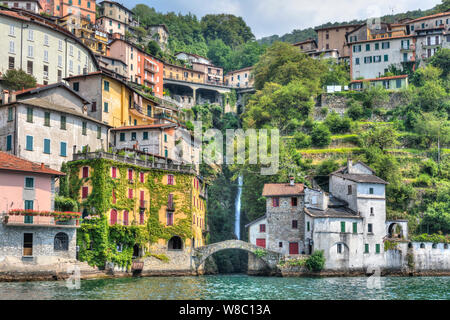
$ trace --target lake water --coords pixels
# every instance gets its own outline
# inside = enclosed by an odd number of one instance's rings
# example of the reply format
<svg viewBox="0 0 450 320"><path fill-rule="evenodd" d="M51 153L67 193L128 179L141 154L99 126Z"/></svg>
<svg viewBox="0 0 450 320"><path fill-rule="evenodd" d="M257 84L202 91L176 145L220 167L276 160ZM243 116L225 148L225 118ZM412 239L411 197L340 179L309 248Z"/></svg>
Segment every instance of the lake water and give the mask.
<svg viewBox="0 0 450 320"><path fill-rule="evenodd" d="M409 300L422 299L441 299L450 300L450 277L381 277L379 283L373 283L369 281L369 290L367 277L308 278L300 277L283 278L279 277L258 277L243 275L215 275L195 277L152 277L91 280L81 280L81 289L67 289L65 281L0 283L0 299L50 299L54 300L79 299L133 299L170 300L187 299L200 300L204 299L217 300L227 299L234 300L261 299L286 300L307 300L350 299L354 300L367 299L405 299Z"/></svg>

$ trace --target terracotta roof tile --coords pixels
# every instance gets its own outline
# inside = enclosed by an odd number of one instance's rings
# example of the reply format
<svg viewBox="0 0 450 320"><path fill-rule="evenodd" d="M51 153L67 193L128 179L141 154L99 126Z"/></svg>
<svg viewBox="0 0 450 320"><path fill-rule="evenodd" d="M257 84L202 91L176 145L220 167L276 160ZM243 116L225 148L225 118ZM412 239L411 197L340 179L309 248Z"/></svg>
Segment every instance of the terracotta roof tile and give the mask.
<svg viewBox="0 0 450 320"><path fill-rule="evenodd" d="M264 186L263 193L262 195L266 197L269 196L281 196L300 195L304 193L304 184L300 183L297 183L292 186L288 183L271 183L269 184L265 184Z"/></svg>
<svg viewBox="0 0 450 320"><path fill-rule="evenodd" d="M0 170L6 170L28 172L37 173L41 174L58 175L65 175L65 173L51 169L41 164L36 163L26 160L20 158L0 151Z"/></svg>

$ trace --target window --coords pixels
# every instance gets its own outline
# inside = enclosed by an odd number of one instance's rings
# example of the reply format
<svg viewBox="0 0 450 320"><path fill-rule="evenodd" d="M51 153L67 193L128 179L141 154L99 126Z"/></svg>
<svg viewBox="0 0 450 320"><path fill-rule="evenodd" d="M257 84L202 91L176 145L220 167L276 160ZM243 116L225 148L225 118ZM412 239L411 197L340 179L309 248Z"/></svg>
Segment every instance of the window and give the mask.
<svg viewBox="0 0 450 320"><path fill-rule="evenodd" d="M389 49L390 47L390 42L383 42L382 45L382 49Z"/></svg>
<svg viewBox="0 0 450 320"><path fill-rule="evenodd" d="M292 227L293 229L297 229L298 227L298 221L296 220L292 220Z"/></svg>
<svg viewBox="0 0 450 320"><path fill-rule="evenodd" d="M310 229L310 223L311 222L307 221L307 230L309 233Z"/></svg>
<svg viewBox="0 0 450 320"><path fill-rule="evenodd" d="M50 154L50 139L44 139L44 150L43 152L47 154Z"/></svg>
<svg viewBox="0 0 450 320"><path fill-rule="evenodd" d="M101 127L100 126L97 126L97 139L101 139L101 132L102 134Z"/></svg>
<svg viewBox="0 0 450 320"><path fill-rule="evenodd" d="M368 233L373 233L373 224L369 223L368 226Z"/></svg>
<svg viewBox="0 0 450 320"><path fill-rule="evenodd" d="M87 186L83 186L85 187L82 187L82 199L86 199L88 196L88 192L89 190Z"/></svg>
<svg viewBox="0 0 450 320"><path fill-rule="evenodd" d="M49 128L50 124L50 112L45 112L44 115L44 126L48 126Z"/></svg>
<svg viewBox="0 0 450 320"><path fill-rule="evenodd" d="M128 169L128 180L132 181L133 179L133 169Z"/></svg>
<svg viewBox="0 0 450 320"><path fill-rule="evenodd" d="M136 141L136 132L131 132L131 141Z"/></svg>
<svg viewBox="0 0 450 320"><path fill-rule="evenodd" d="M15 29L14 25L10 25L9 30L9 34L10 36L14 36L15 34Z"/></svg>
<svg viewBox="0 0 450 320"><path fill-rule="evenodd" d="M380 252L380 244L376 244L376 254L379 254Z"/></svg>
<svg viewBox="0 0 450 320"><path fill-rule="evenodd" d="M25 188L28 189L34 189L34 178L32 177L26 177L25 180Z"/></svg>
<svg viewBox="0 0 450 320"><path fill-rule="evenodd" d="M366 48L365 49L366 51L370 51L370 44L366 44Z"/></svg>
<svg viewBox="0 0 450 320"><path fill-rule="evenodd" d="M352 193L352 186L350 185L348 185L348 195L351 195Z"/></svg>
<svg viewBox="0 0 450 320"><path fill-rule="evenodd" d="M166 149L164 151L166 159L168 156L168 150Z"/></svg>
<svg viewBox="0 0 450 320"><path fill-rule="evenodd" d="M297 197L291 197L291 206L296 207L297 205L297 199L298 201Z"/></svg>
<svg viewBox="0 0 450 320"><path fill-rule="evenodd" d="M82 122L82 135L87 135L87 122Z"/></svg>
<svg viewBox="0 0 450 320"><path fill-rule="evenodd" d="M28 54L27 56L31 58L35 57L34 56L34 47L30 45L28 47Z"/></svg>
<svg viewBox="0 0 450 320"><path fill-rule="evenodd" d="M69 247L69 239L67 234L62 232L58 232L60 233L57 233L54 239L54 251L68 251Z"/></svg>
<svg viewBox="0 0 450 320"><path fill-rule="evenodd" d="M118 139L122 142L125 141L125 133L120 133L120 138Z"/></svg>
<svg viewBox="0 0 450 320"><path fill-rule="evenodd" d="M377 56L374 56L373 59L374 63L378 63L381 62L381 55Z"/></svg>
<svg viewBox="0 0 450 320"><path fill-rule="evenodd" d="M67 143L65 142L61 142L60 145L60 156L66 157L67 155L66 151L67 147Z"/></svg>
<svg viewBox="0 0 450 320"><path fill-rule="evenodd" d="M151 105L147 105L147 116L151 117L152 112L152 108Z"/></svg>
<svg viewBox="0 0 450 320"><path fill-rule="evenodd" d="M342 252L342 244L337 244L337 253L341 254Z"/></svg>
<svg viewBox="0 0 450 320"><path fill-rule="evenodd" d="M371 188L369 188L369 194L374 194L374 190L371 186Z"/></svg>
<svg viewBox="0 0 450 320"><path fill-rule="evenodd" d="M33 108L29 107L27 107L27 122L28 122L32 123L33 121Z"/></svg>
<svg viewBox="0 0 450 320"><path fill-rule="evenodd" d="M44 62L48 62L48 50L44 50Z"/></svg>
<svg viewBox="0 0 450 320"><path fill-rule="evenodd" d="M83 167L82 170L82 177L84 178L88 178L89 176L89 167Z"/></svg>
<svg viewBox="0 0 450 320"><path fill-rule="evenodd" d="M379 43L375 43L374 45L374 49L377 50L379 50Z"/></svg>
<svg viewBox="0 0 450 320"><path fill-rule="evenodd" d="M353 233L356 234L357 232L357 224L355 221L353 224Z"/></svg>
<svg viewBox="0 0 450 320"><path fill-rule="evenodd" d="M109 107L109 106L108 102L104 102L104 112L108 113Z"/></svg>
<svg viewBox="0 0 450 320"><path fill-rule="evenodd" d="M79 82L74 82L73 85L73 90L77 92L79 92Z"/></svg>
<svg viewBox="0 0 450 320"><path fill-rule="evenodd" d="M172 226L173 224L173 212L167 212L167 224L168 226Z"/></svg>
<svg viewBox="0 0 450 320"><path fill-rule="evenodd" d="M72 72L73 72L73 61L71 60L69 60L69 71Z"/></svg>
<svg viewBox="0 0 450 320"><path fill-rule="evenodd" d="M133 198L133 189L129 188L128 191L128 198L131 199Z"/></svg>
<svg viewBox="0 0 450 320"><path fill-rule="evenodd" d="M143 132L143 140L148 140L148 132Z"/></svg>
<svg viewBox="0 0 450 320"><path fill-rule="evenodd" d="M91 112L96 112L96 101L93 101L91 104Z"/></svg>
<svg viewBox="0 0 450 320"><path fill-rule="evenodd" d="M387 54L385 55L384 56L384 62L388 62L389 60L389 58Z"/></svg>
<svg viewBox="0 0 450 320"><path fill-rule="evenodd" d="M8 110L8 120L6 121L12 121L13 119L13 107L9 107ZM6 104L6 101L5 102Z"/></svg>
<svg viewBox="0 0 450 320"><path fill-rule="evenodd" d="M279 207L279 197L273 197L272 200L273 207Z"/></svg>
<svg viewBox="0 0 450 320"><path fill-rule="evenodd" d="M358 65L360 65L360 58L356 58L355 60L355 64Z"/></svg>
<svg viewBox="0 0 450 320"><path fill-rule="evenodd" d="M26 150L31 151L33 151L33 136L26 136Z"/></svg>
<svg viewBox="0 0 450 320"><path fill-rule="evenodd" d="M29 41L33 41L34 39L34 34L33 30L29 29L28 32L28 39Z"/></svg>
<svg viewBox="0 0 450 320"><path fill-rule="evenodd" d="M372 206L370 209L370 215L372 215L373 217L374 213L374 209Z"/></svg>
<svg viewBox="0 0 450 320"><path fill-rule="evenodd" d="M346 231L345 223L343 220L341 223L341 231L342 233Z"/></svg>
<svg viewBox="0 0 450 320"><path fill-rule="evenodd" d="M13 53L15 52L15 48L14 43L15 45L14 41L10 41L9 44L9 53Z"/></svg>
<svg viewBox="0 0 450 320"><path fill-rule="evenodd" d="M145 177L143 172L140 172L139 177L140 175L140 182L143 183L144 183L145 180L144 179Z"/></svg>
<svg viewBox="0 0 450 320"><path fill-rule="evenodd" d="M279 248L282 248L283 246L283 242L279 242Z"/></svg>
<svg viewBox="0 0 450 320"><path fill-rule="evenodd" d="M365 244L365 248L364 253L369 253L369 244Z"/></svg>
<svg viewBox="0 0 450 320"><path fill-rule="evenodd" d="M117 169L116 167L112 167L111 170L111 174L112 178L117 178Z"/></svg>
<svg viewBox="0 0 450 320"><path fill-rule="evenodd" d="M109 92L109 82L108 81L104 81L104 90L108 92Z"/></svg>
<svg viewBox="0 0 450 320"><path fill-rule="evenodd" d="M12 149L12 135L8 135L6 141L6 151L11 151Z"/></svg>
<svg viewBox="0 0 450 320"><path fill-rule="evenodd" d="M174 185L174 177L175 176L171 175L166 176L168 177L167 184L170 185Z"/></svg>
<svg viewBox="0 0 450 320"><path fill-rule="evenodd" d="M60 125L60 129L65 130L66 130L66 116L62 115L61 114Z"/></svg>
<svg viewBox="0 0 450 320"><path fill-rule="evenodd" d="M167 142L167 134L164 134L164 142Z"/></svg>
<svg viewBox="0 0 450 320"><path fill-rule="evenodd" d="M15 67L15 58L13 57L9 57L8 64L8 68L10 69L14 69Z"/></svg>
<svg viewBox="0 0 450 320"><path fill-rule="evenodd" d="M264 224L260 224L259 227L259 232L266 232L266 225Z"/></svg>

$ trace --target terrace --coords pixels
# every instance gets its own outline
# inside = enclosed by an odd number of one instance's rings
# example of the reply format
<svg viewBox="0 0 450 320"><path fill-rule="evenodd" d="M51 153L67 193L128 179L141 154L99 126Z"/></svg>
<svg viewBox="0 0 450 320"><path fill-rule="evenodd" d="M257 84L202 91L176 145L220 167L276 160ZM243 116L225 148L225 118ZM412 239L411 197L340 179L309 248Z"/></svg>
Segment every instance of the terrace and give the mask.
<svg viewBox="0 0 450 320"><path fill-rule="evenodd" d="M5 226L18 227L47 227L70 228L80 228L79 218L80 220L80 213L48 212L44 212L25 210L11 210L7 213L4 213L1 220Z"/></svg>

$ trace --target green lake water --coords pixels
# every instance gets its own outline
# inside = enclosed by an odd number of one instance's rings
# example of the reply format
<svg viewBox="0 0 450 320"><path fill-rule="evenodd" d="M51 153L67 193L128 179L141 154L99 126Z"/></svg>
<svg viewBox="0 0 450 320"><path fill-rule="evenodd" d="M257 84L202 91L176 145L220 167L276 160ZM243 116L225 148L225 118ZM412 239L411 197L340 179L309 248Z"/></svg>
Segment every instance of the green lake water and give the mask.
<svg viewBox="0 0 450 320"><path fill-rule="evenodd" d="M379 278L380 282L371 283L368 277L333 277L315 278L293 277L289 278L273 277L256 277L244 275L213 275L215 276L185 277L152 277L91 280L82 280L80 289L67 289L65 281L0 283L0 299L42 299L47 300L86 299L133 299L170 300L187 299L200 300L204 299L213 300L229 299L234 300L260 299L287 300L312 300L347 299L357 300L366 299L374 299L378 300L391 299L421 300L438 299L450 300L450 277L385 277Z"/></svg>

